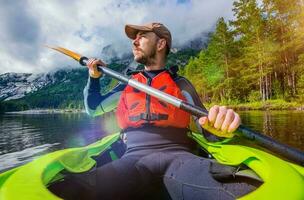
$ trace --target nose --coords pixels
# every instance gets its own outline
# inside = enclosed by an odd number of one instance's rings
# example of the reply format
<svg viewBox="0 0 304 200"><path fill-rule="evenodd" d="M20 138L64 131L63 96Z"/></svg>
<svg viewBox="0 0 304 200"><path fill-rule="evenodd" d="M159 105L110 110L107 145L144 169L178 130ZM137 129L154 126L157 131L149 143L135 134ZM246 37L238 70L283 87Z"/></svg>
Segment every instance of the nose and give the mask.
<svg viewBox="0 0 304 200"><path fill-rule="evenodd" d="M139 37L136 37L133 41L133 43L132 41L133 46L138 46L139 44Z"/></svg>

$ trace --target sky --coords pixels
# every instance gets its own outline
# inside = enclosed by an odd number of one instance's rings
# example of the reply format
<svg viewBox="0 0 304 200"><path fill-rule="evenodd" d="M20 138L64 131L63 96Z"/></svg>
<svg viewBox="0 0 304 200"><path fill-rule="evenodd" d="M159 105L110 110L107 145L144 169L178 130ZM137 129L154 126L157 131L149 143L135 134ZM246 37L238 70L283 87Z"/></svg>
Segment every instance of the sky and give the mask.
<svg viewBox="0 0 304 200"><path fill-rule="evenodd" d="M160 22L167 26L171 32L173 39L173 47L180 46L204 33L212 32L219 17L223 17L228 20L233 18L232 7L233 0L115 0L22 0L18 1L4 0L0 0L0 75L7 72L28 73L42 73L56 70L60 68L78 66L75 61L45 47L45 45L65 47L88 57L94 57L102 59L107 59L102 52L103 48L110 45L120 56L126 53L131 53L131 41L126 36L124 30L125 24L144 24L150 22Z"/></svg>

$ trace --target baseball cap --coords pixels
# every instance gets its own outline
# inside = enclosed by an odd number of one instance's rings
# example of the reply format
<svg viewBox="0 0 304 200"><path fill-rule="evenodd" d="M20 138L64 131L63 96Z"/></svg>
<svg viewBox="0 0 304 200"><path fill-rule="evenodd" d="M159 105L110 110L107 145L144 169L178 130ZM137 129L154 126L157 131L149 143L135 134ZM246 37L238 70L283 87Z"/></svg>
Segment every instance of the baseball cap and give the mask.
<svg viewBox="0 0 304 200"><path fill-rule="evenodd" d="M167 27L165 27L162 23L152 22L154 23L150 23L142 25L135 25L127 24L125 27L125 32L127 36L131 39L135 39L138 32L141 31L154 32L158 37L163 38L165 39L168 47L170 50L172 41L171 34Z"/></svg>

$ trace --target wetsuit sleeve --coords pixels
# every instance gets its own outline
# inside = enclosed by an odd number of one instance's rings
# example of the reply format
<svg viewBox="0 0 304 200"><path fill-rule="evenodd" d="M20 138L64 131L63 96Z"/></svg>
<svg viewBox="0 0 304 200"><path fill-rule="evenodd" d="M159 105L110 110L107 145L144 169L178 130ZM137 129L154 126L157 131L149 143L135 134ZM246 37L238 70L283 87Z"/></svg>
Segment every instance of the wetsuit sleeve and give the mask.
<svg viewBox="0 0 304 200"><path fill-rule="evenodd" d="M111 91L104 95L101 95L100 90L100 84L99 79L89 77L87 84L83 91L84 95L84 103L86 112L91 116L95 117L101 115L106 112L112 111L116 107L121 93L126 86L125 84L121 83L117 84Z"/></svg>

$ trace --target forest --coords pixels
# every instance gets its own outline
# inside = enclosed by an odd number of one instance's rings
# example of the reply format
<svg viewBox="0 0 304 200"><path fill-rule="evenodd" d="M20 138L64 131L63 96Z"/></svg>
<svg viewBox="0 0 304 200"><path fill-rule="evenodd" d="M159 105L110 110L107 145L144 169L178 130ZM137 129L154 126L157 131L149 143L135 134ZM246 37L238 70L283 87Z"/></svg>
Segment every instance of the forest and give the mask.
<svg viewBox="0 0 304 200"><path fill-rule="evenodd" d="M186 49L170 53L167 60L167 66L179 65L181 75L187 77L196 88L204 104L208 107L212 104L228 105L235 108L256 109L304 109L304 0L236 0L233 4L233 20L228 21L223 18L218 19L213 32L209 34L209 39L206 43L206 47L200 50ZM76 73L57 72L60 76L64 74L69 81L59 82L20 99L0 102L0 112L16 110L23 110L39 108L60 108L83 109L82 91L87 79L87 72L83 69ZM110 88L112 82L107 77L102 83L103 89ZM124 67L119 64L112 63L110 67L121 72Z"/></svg>
<svg viewBox="0 0 304 200"><path fill-rule="evenodd" d="M277 100L287 102L295 102L303 104L304 100L304 0L265 0L261 1L251 0L238 0L233 2L233 9L234 19L230 21L225 21L222 17L218 20L214 31L210 36L207 48L200 51L199 55L191 58L186 66L182 69L181 74L187 77L195 86L203 101L208 103L212 102L223 103L230 105L235 105L248 102L265 102L273 100Z"/></svg>

